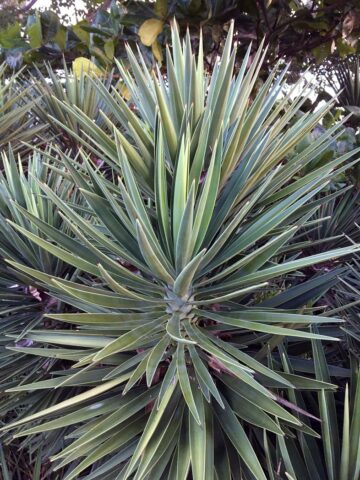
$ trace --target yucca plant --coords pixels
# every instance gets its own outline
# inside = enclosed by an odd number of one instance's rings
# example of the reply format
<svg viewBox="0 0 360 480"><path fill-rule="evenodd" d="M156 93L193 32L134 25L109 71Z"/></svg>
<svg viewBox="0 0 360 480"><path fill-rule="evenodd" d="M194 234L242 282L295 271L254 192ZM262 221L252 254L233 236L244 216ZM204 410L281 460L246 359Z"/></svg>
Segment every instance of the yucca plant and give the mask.
<svg viewBox="0 0 360 480"><path fill-rule="evenodd" d="M359 357L360 349L360 323L359 319L360 307L360 265L358 255L348 263L348 267L344 273L340 277L340 281L332 291L327 296L329 302L333 309L342 312L342 316L346 322L342 327L342 329L345 333L349 351L356 353Z"/></svg>
<svg viewBox="0 0 360 480"><path fill-rule="evenodd" d="M30 79L23 79L24 86L28 85L29 95L28 99L33 105L32 111L34 116L40 119L43 124L47 126L48 132L52 136L53 140L60 144L62 148L72 149L76 152L78 148L78 144L77 140L65 133L63 129L59 126L59 122L66 124L73 132L81 136L82 134L79 123L76 118L67 114L59 105L59 100L66 102L70 105L75 106L92 119L106 133L106 123L104 119L100 114L100 111L107 113L107 109L103 102L101 97L88 77L86 70L81 70L75 74L72 70L67 67L65 63L62 71L54 71L49 64L45 66L46 69L44 74L38 70ZM105 89L109 89L112 82L112 75L108 75L103 81L103 85ZM52 119L57 118L57 123Z"/></svg>
<svg viewBox="0 0 360 480"><path fill-rule="evenodd" d="M57 309L44 311L53 328L34 327L22 337L32 344L21 348L21 354L64 359L61 368L49 368L47 379L24 378L6 394L35 393L45 402L51 391L51 405L26 403L3 428L35 449L41 438L44 456L51 455L56 469L64 468L66 480L78 478L97 479L267 479L266 453L257 438L264 430L282 438L297 430L316 435L288 399L293 390L309 389L324 392L335 387L328 382L296 373L278 372L266 355L276 338L291 338L303 344L312 339L330 341L326 326L340 320L315 314L311 308L301 310L312 295L316 296L334 276L317 276L308 284L297 284L303 268L358 251L358 244L306 257L291 242L299 229L315 224L312 217L327 198L313 199L343 167L342 163L353 155L349 153L300 177L298 172L328 146L336 127L326 132L299 154L287 156L307 132L311 131L330 106L300 117L288 128L304 100L280 94L286 71L275 70L255 96L253 91L265 53L259 50L248 69L249 52L234 77L235 51L232 47L232 28L212 75L204 73L201 41L197 58L193 54L189 35L182 44L176 28L172 28L172 51L167 51L167 74L149 73L143 60L128 49L130 70L118 67L132 97L128 104L116 89L108 91L101 80L89 79L103 99L114 121L103 115L112 131L110 136L76 106L58 102L72 121L58 124L111 167L104 172L82 151L76 159L61 151L46 152L50 169L71 184L87 203L86 209L56 192L44 182L37 181L43 198L65 221L69 231L59 230L14 203L22 220L8 223L31 243L69 266L68 276L29 265L25 260L5 259L10 269L33 279L37 289L53 299ZM81 124L83 135L72 131L73 120ZM319 332L310 332L310 324L317 324Z"/></svg>
<svg viewBox="0 0 360 480"><path fill-rule="evenodd" d="M5 75L7 68L5 64L0 65L0 151L7 148L10 142L14 149L24 149L22 142L26 141L35 144L35 140L41 141L41 135L45 127L38 123L34 117L30 114L32 103L26 100L27 93L26 89L22 89L18 83L19 74L14 75L9 77Z"/></svg>
<svg viewBox="0 0 360 480"><path fill-rule="evenodd" d="M304 239L303 248L309 248L312 253L319 252L332 248L344 246L354 243L358 243L360 239L360 230L358 226L360 222L360 211L359 209L360 195L351 185L342 189L339 194L337 192L327 195L327 202L323 204L315 214L313 219L320 222L306 229L297 236L296 240Z"/></svg>
<svg viewBox="0 0 360 480"><path fill-rule="evenodd" d="M351 367L346 369L329 364L325 349L319 341L313 341L312 351L315 361L316 379L329 382L336 376L337 383L341 383L341 391L337 393L333 391L319 391L317 403L312 392L298 392L292 391L290 395L291 401L296 404L299 412L311 406L313 415L304 420L307 425L316 424L320 425L320 434L317 438L298 431L296 435L285 438L277 437L274 444L265 432L263 437L266 460L269 467L269 479L274 480L280 478L312 480L358 480L360 475L360 377L358 360L353 355L347 361ZM280 347L282 368L289 373L293 372L290 360L283 345ZM280 476L285 473L285 477Z"/></svg>
<svg viewBox="0 0 360 480"><path fill-rule="evenodd" d="M357 116L360 112L359 108L360 104L360 80L359 75L360 71L359 64L359 57L355 55L347 59L338 61L332 73L327 75L328 83L337 95L338 101L340 105L353 113Z"/></svg>
<svg viewBox="0 0 360 480"><path fill-rule="evenodd" d="M11 222L16 222L17 226L27 229L27 235L31 232L39 234L36 222L46 222L49 228L71 235L71 231L54 205L43 196L38 184L39 179L44 182L62 198L81 207L81 200L72 183L48 168L45 157L35 153L29 158L17 159L10 148L8 155L2 154L2 163L4 170L0 174L0 250L2 259L5 257L51 274L69 278L74 276L74 269L54 256L40 248L11 226ZM25 381L33 381L48 378L48 372L62 361L62 357L59 353L51 358L45 351L35 353L36 349L22 349L33 345L32 341L25 338L34 328L51 328L51 322L44 317L44 313L58 308L57 302L38 288L32 278L12 269L0 259L0 357L1 381L0 409L2 421L6 423L13 416L14 412L23 412L26 404L48 406L58 399L56 393L50 393L44 400L37 392L3 395L4 390ZM36 471L41 458L41 449L35 453L18 441L17 447L23 452L18 462L14 461L19 454L11 449L10 470L14 474L26 467L25 471ZM32 218L32 222L22 216L18 209L24 209ZM9 349L9 337L13 339L14 345ZM42 472L49 471L45 466L40 463ZM27 478L22 476L18 473L19 478ZM41 446L41 440L36 447ZM35 474L32 480L37 478Z"/></svg>

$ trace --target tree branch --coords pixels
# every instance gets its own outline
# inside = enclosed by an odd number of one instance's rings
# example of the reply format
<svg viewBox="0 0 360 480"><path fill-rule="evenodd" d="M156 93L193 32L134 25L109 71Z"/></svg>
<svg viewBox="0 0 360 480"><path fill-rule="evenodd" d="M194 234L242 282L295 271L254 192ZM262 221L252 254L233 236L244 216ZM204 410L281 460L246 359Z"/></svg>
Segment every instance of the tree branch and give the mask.
<svg viewBox="0 0 360 480"><path fill-rule="evenodd" d="M22 13L26 13L28 11L36 4L37 0L30 0L28 4L27 4L23 7L18 10L18 12Z"/></svg>

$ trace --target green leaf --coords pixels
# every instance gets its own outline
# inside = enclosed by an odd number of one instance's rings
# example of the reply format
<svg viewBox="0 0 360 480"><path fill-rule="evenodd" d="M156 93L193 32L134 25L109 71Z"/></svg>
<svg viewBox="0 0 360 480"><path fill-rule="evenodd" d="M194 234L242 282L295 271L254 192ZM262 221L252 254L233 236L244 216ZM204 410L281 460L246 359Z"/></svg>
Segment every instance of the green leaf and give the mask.
<svg viewBox="0 0 360 480"><path fill-rule="evenodd" d="M213 414L209 405L205 403L203 397L197 389L194 389L194 396L200 418L199 418L201 425L199 425L191 414L188 415L189 421L189 427L188 425L191 466L192 476L194 480L210 480L214 478L214 437Z"/></svg>
<svg viewBox="0 0 360 480"><path fill-rule="evenodd" d="M157 16L158 16L161 18L166 18L167 14L168 7L167 3L168 4L167 0L156 0L154 9Z"/></svg>
<svg viewBox="0 0 360 480"><path fill-rule="evenodd" d="M166 326L166 330L169 336L174 340L179 343L188 343L193 344L197 342L194 342L188 338L183 336L182 333L183 333L182 328L182 321L183 315L178 312L174 312L169 319Z"/></svg>
<svg viewBox="0 0 360 480"><path fill-rule="evenodd" d="M116 353L123 351L131 350L134 344L143 338L145 338L152 333L153 333L162 329L162 322L158 319L157 319L149 323L135 328L111 342L105 347L96 354L94 358L95 362L99 361Z"/></svg>
<svg viewBox="0 0 360 480"><path fill-rule="evenodd" d="M239 380L234 379L227 374L217 375L217 376L228 388L233 390L238 395L242 397L252 404L258 407L261 411L266 412L285 421L297 426L301 426L301 422L276 402L274 397L265 395L253 389L249 388L247 384Z"/></svg>
<svg viewBox="0 0 360 480"><path fill-rule="evenodd" d="M183 269L179 274L175 280L173 289L176 294L181 297L188 295L193 279L205 253L205 249L196 255Z"/></svg>
<svg viewBox="0 0 360 480"><path fill-rule="evenodd" d="M112 61L115 53L115 46L114 41L113 39L109 39L104 42L104 50L106 55L108 59Z"/></svg>
<svg viewBox="0 0 360 480"><path fill-rule="evenodd" d="M194 184L192 184L179 226L178 235L175 244L175 263L177 272L180 272L188 263L191 257L192 251L193 227L194 201L195 201L194 192L195 188Z"/></svg>
<svg viewBox="0 0 360 480"><path fill-rule="evenodd" d="M200 426L201 424L201 419L199 415L198 408L196 404L194 399L193 390L189 377L186 365L184 345L180 342L177 347L176 355L177 375L179 380L179 384L183 395L186 402L191 413L191 415Z"/></svg>
<svg viewBox="0 0 360 480"><path fill-rule="evenodd" d="M84 44L88 46L90 42L90 34L84 29L81 27L88 26L88 22L85 20L83 20L72 26L72 29L75 34Z"/></svg>
<svg viewBox="0 0 360 480"><path fill-rule="evenodd" d="M214 148L214 151L211 158L209 167L206 173L206 176L195 214L195 219L193 233L194 252L196 253L201 247L213 214L215 203L216 201L220 177L222 154L222 137L221 135L218 141Z"/></svg>
<svg viewBox="0 0 360 480"><path fill-rule="evenodd" d="M31 47L36 49L41 47L42 45L42 28L41 23L40 16L38 12L37 12L33 15L29 15L27 19L27 34L29 38L29 42Z"/></svg>
<svg viewBox="0 0 360 480"><path fill-rule="evenodd" d="M274 335L295 336L301 338L318 339L322 339L336 341L337 339L332 337L315 334L309 332L305 332L288 328L285 328L272 325L268 325L261 323L241 319L241 312L239 315L240 318L233 318L212 312L201 310L197 310L197 314L203 318L209 318L226 325L231 325L241 329L246 329L252 331L257 331Z"/></svg>
<svg viewBox="0 0 360 480"><path fill-rule="evenodd" d="M223 401L225 405L225 409L221 409L221 407L216 404L213 405L214 410L222 429L225 433L236 450L251 472L257 480L266 480L265 474L249 440L243 428L225 399L223 397Z"/></svg>
<svg viewBox="0 0 360 480"><path fill-rule="evenodd" d="M165 352L169 344L170 340L168 336L164 334L164 337L155 345L150 354L147 361L146 370L146 374L147 386L150 387L160 363L162 360Z"/></svg>
<svg viewBox="0 0 360 480"><path fill-rule="evenodd" d="M9 25L5 28L0 29L0 46L6 49L10 49L15 47L19 45L19 43L21 40L20 31L21 33L21 27L19 22L15 22L15 23Z"/></svg>
<svg viewBox="0 0 360 480"><path fill-rule="evenodd" d="M158 134L156 146L155 171L155 185L156 207L158 218L164 242L169 253L171 249L171 237L169 217L169 209L167 189L166 166L162 128L159 124L158 129Z"/></svg>
<svg viewBox="0 0 360 480"><path fill-rule="evenodd" d="M188 345L188 348L195 371L196 375L199 380L199 377L217 401L223 409L224 405L222 401L221 396L208 370L200 358L197 352L195 347L192 345Z"/></svg>
<svg viewBox="0 0 360 480"><path fill-rule="evenodd" d="M330 480L336 480L337 473L337 467L339 464L340 458L338 458L339 452L339 443L337 422L334 393L323 390L322 389L318 395L319 403L320 418L322 419L322 435L324 446L324 453L327 472ZM330 379L328 371L328 367L323 349L320 341L312 340L313 348L315 370L317 379L328 382Z"/></svg>
<svg viewBox="0 0 360 480"><path fill-rule="evenodd" d="M237 416L242 419L251 424L270 431L278 435L284 435L284 433L276 422L260 408L255 404L249 401L242 396L236 395L234 391L228 391L226 397L229 402L232 409Z"/></svg>
<svg viewBox="0 0 360 480"><path fill-rule="evenodd" d="M349 407L349 394L348 385L346 385L345 393L344 410L344 416L342 436L342 446L340 466L339 480L347 480L349 477L349 462L350 440L350 430Z"/></svg>
<svg viewBox="0 0 360 480"><path fill-rule="evenodd" d="M352 417L350 428L349 455L349 460L351 471L351 475L355 478L359 476L360 472L360 438L359 434L360 430L360 420L359 416L360 408L360 369L358 368L356 376L355 394L353 406ZM346 449L346 442L344 446Z"/></svg>
<svg viewBox="0 0 360 480"><path fill-rule="evenodd" d="M5 454L2 443L1 445L0 443L0 462L1 470L4 480L12 480L9 469L8 470L7 461L5 455Z"/></svg>
<svg viewBox="0 0 360 480"><path fill-rule="evenodd" d="M178 480L185 480L187 479L190 466L190 447L188 435L188 417L189 415L187 410L184 410L182 425L179 432L179 437L177 443L177 449L176 453L173 457L173 459L170 470L170 474L171 478L175 478Z"/></svg>
<svg viewBox="0 0 360 480"><path fill-rule="evenodd" d="M122 423L130 418L136 413L144 409L144 408L151 400L158 390L156 386L149 390L148 390L126 402L111 414L100 418L100 421L91 428L83 435L72 443L58 454L52 457L55 460L63 457L70 452L72 452L90 442L92 442L97 438L105 434L115 427L122 424Z"/></svg>
<svg viewBox="0 0 360 480"><path fill-rule="evenodd" d="M98 386L63 401L57 404L35 413L9 424L1 429L5 430L11 429L17 426L21 425L62 410L66 408L88 400L114 388L124 382L128 377L128 375L124 375L108 382L103 383Z"/></svg>
<svg viewBox="0 0 360 480"><path fill-rule="evenodd" d="M167 283L171 285L173 283L173 279L170 274L166 269L161 263L157 257L149 242L143 229L138 219L136 222L137 236L140 248L142 253L145 260L148 265L158 277Z"/></svg>
<svg viewBox="0 0 360 480"><path fill-rule="evenodd" d="M180 392L177 386L177 382L171 382L168 386L160 403L157 408L154 408L151 413L142 435L139 441L135 451L127 468L124 478L128 478L131 474L134 468L150 441L163 416L165 411L173 413L178 405L180 397Z"/></svg>
<svg viewBox="0 0 360 480"><path fill-rule="evenodd" d="M178 238L181 221L183 216L188 197L189 165L189 146L183 138L181 142L178 161L176 167L173 192L174 192L173 201L172 213L173 225L172 223L174 242Z"/></svg>

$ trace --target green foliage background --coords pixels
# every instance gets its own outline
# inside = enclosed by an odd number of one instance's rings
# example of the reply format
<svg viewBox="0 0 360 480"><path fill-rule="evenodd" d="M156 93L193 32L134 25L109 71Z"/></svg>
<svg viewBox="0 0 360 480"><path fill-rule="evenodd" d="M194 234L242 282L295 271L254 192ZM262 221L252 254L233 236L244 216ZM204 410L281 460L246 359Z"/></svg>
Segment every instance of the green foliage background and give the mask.
<svg viewBox="0 0 360 480"><path fill-rule="evenodd" d="M36 1L19 2L7 0L1 7L0 49L3 58L14 68L35 62L41 65L44 60L51 62L54 67L61 64L63 55L68 63L78 56L93 56L102 67L111 67L114 53L117 58L126 58L124 42L136 42L138 29L146 19L157 18L164 22L164 28L158 39L163 49L169 38L169 23L175 16L182 29L189 27L194 38L198 36L199 26L203 29L206 58L210 63L223 43L231 19L235 20L235 38L239 45L239 58L243 56L248 44L252 42L255 50L263 38L269 46L268 61L270 69L278 59L292 60L293 75L297 77L302 68L315 62L320 63L334 53L343 57L357 52L360 23L360 6L357 0L346 1L320 0L309 1L285 0L249 0L245 1L225 0L183 0L178 2L159 0L154 2L144 1L86 1L84 10L79 11L74 0L49 2L49 9L41 12L36 9ZM77 21L67 15L69 7L77 13ZM151 51L148 56L151 62Z"/></svg>

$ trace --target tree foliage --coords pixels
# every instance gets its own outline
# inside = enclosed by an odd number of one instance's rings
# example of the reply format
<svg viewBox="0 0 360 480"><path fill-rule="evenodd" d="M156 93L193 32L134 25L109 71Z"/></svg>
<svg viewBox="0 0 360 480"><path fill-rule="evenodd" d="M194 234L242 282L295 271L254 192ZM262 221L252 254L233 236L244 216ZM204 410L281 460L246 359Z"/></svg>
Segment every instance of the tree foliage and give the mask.
<svg viewBox="0 0 360 480"><path fill-rule="evenodd" d="M36 10L36 1L13 2L9 0L2 7L3 24L0 31L0 53L12 68L17 68L23 64L31 65L33 61L40 65L45 61L49 61L55 66L61 65L63 55L68 63L78 56L88 57L93 56L100 65L111 68L114 58L125 58L124 42L132 42L141 39L149 62L162 61L165 45L169 40L169 25L172 18L176 17L182 29L189 27L195 40L201 25L203 31L206 57L211 64L224 42L230 19L235 19L235 39L239 44L239 55L243 55L248 44L252 41L255 50L263 38L269 44L268 63L274 65L278 59L293 60L293 73L298 74L299 67L316 62L320 62L334 52L343 57L357 51L360 21L358 0L341 1L327 0L276 0L268 2L261 0L238 1L234 0L183 0L178 2L159 0L155 2L144 1L86 1L84 10L77 12L74 0L53 1L46 12ZM68 17L68 8L78 13L78 21Z"/></svg>

